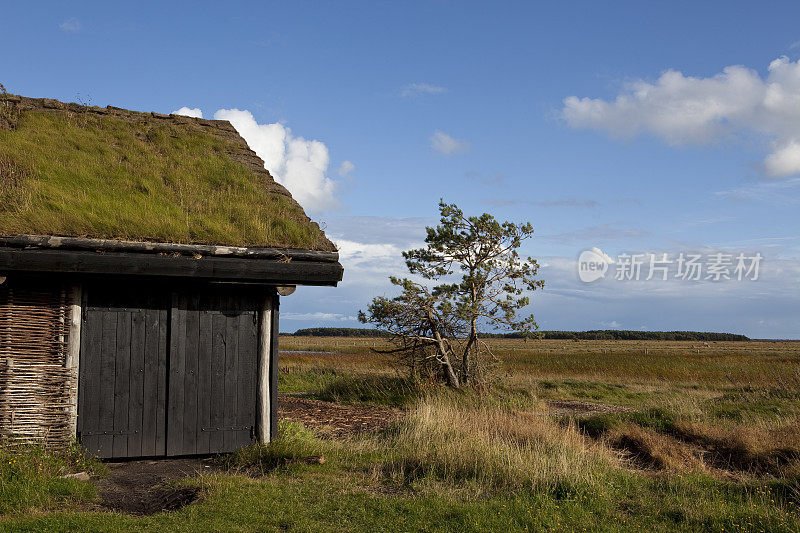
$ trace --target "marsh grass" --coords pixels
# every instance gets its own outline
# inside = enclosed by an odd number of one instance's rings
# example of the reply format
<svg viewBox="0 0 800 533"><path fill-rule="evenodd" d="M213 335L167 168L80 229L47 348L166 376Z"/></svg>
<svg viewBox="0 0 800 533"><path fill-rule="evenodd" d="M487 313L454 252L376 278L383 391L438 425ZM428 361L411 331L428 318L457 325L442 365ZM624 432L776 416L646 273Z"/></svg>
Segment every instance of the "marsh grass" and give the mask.
<svg viewBox="0 0 800 533"><path fill-rule="evenodd" d="M428 396L409 411L407 416L389 438L388 445L393 451L391 459L378 467L378 473L405 484L428 478L455 483L467 483L480 492L521 489L571 491L593 486L612 467L613 459L602 447L587 440L574 425L564 428L549 418L482 405L479 400L466 401L456 396Z"/></svg>
<svg viewBox="0 0 800 533"><path fill-rule="evenodd" d="M674 433L683 440L703 447L710 451L708 461L716 467L736 470L754 476L769 476L787 479L800 474L800 419L786 420L780 425L771 424L766 426L738 424L727 427L700 422L687 422L678 424Z"/></svg>
<svg viewBox="0 0 800 533"><path fill-rule="evenodd" d="M366 375L362 376L341 376L327 384L313 396L320 400L341 403L409 407L415 403L429 386L419 381L399 376L383 375L373 376Z"/></svg>

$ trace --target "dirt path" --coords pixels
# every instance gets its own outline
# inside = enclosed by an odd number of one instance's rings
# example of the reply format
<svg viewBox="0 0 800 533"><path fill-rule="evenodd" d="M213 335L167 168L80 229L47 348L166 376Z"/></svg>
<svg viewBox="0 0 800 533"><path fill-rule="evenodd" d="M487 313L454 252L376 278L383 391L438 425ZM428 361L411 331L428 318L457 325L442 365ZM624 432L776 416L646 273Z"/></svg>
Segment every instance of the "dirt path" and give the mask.
<svg viewBox="0 0 800 533"><path fill-rule="evenodd" d="M205 458L181 458L176 459L140 460L107 463L110 471L108 476L94 481L98 488L99 500L98 507L130 514L145 515L178 509L195 501L198 497L197 490L190 488L176 488L169 482L188 477L194 477L217 470L211 459Z"/></svg>

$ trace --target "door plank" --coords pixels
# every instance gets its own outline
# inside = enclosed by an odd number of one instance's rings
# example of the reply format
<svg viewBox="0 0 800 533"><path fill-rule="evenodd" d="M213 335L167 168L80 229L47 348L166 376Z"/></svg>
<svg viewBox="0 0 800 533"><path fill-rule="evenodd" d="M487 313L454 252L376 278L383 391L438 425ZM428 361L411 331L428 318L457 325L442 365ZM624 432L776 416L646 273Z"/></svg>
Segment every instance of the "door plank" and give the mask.
<svg viewBox="0 0 800 533"><path fill-rule="evenodd" d="M100 352L98 348L102 342L102 314L90 310L88 306L90 292L87 291L85 303L86 308L81 329L81 349L79 371L79 385L78 430L81 435L80 439L85 448L92 454L97 454L99 447L99 441L98 436L94 434L94 428L98 427L99 421L100 402L98 401L100 393Z"/></svg>
<svg viewBox="0 0 800 533"><path fill-rule="evenodd" d="M237 448L251 444L251 436L250 429L254 427L256 399L255 395L256 389L255 385L257 336L257 315L247 300L247 310L240 315L239 326L239 356L237 370L238 389L237 406L237 426L248 429L239 433L239 440L236 444Z"/></svg>
<svg viewBox="0 0 800 533"><path fill-rule="evenodd" d="M231 295L227 299L226 321L225 382L225 409L224 422L225 428L223 442L225 450L235 450L237 436L232 428L237 424L237 406L238 384L236 377L238 362L238 348L239 312L237 300Z"/></svg>
<svg viewBox="0 0 800 533"><path fill-rule="evenodd" d="M143 330L143 379L141 452L142 456L153 456L163 452L157 448L157 412L159 397L159 352L160 346L159 337L160 329L159 324L160 310L150 306L144 311Z"/></svg>
<svg viewBox="0 0 800 533"><path fill-rule="evenodd" d="M183 437L182 454L197 454L197 431L198 389L197 384L199 329L199 294L195 292L187 297L185 346L184 357L184 400L183 423Z"/></svg>
<svg viewBox="0 0 800 533"><path fill-rule="evenodd" d="M225 335L226 323L226 318L220 311L221 300L218 293L213 298L214 306L210 312L212 325L211 378L209 442L209 451L213 453L223 452L224 448L224 436L222 430L224 425L225 401L225 373L226 339Z"/></svg>
<svg viewBox="0 0 800 533"><path fill-rule="evenodd" d="M142 456L143 431L144 373L146 346L146 332L145 327L146 309L138 308L131 312L130 353L130 368L128 416L128 456L135 457Z"/></svg>
<svg viewBox="0 0 800 533"><path fill-rule="evenodd" d="M184 397L185 354L186 342L186 295L181 293L176 293L173 297L170 340L168 392L167 419L167 455L181 455L183 451Z"/></svg>
<svg viewBox="0 0 800 533"><path fill-rule="evenodd" d="M197 442L196 447L197 453L210 453L210 433L208 429L211 424L212 380L212 318L210 307L209 294L204 294L200 301L198 312L199 343L198 348L198 391Z"/></svg>
<svg viewBox="0 0 800 533"><path fill-rule="evenodd" d="M116 347L116 357L114 387L113 457L128 457L128 434L130 429L128 425L129 409L129 392L131 367L130 363L131 355L131 313L127 310L116 310L117 318Z"/></svg>
<svg viewBox="0 0 800 533"><path fill-rule="evenodd" d="M114 405L114 392L116 365L116 346L117 320L118 314L106 308L101 314L102 326L102 338L100 348L100 383L99 406L99 419L95 430L98 434L97 450L100 457L110 457L113 453Z"/></svg>
<svg viewBox="0 0 800 533"><path fill-rule="evenodd" d="M157 388L158 400L156 403L156 414L155 455L166 455L167 447L166 443L167 413L167 404L168 398L167 383L169 338L170 325L169 310L165 308L158 310L158 357Z"/></svg>

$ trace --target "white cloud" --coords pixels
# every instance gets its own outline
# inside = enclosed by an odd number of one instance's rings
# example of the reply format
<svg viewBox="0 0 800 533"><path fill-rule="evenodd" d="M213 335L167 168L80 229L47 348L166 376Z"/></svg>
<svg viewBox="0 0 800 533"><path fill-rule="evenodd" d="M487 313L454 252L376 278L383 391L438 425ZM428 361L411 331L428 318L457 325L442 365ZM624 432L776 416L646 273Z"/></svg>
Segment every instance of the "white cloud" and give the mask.
<svg viewBox="0 0 800 533"><path fill-rule="evenodd" d="M609 264L613 264L614 260L607 254L597 247L591 247L589 250L593 252L600 257L601 257Z"/></svg>
<svg viewBox="0 0 800 533"><path fill-rule="evenodd" d="M774 151L765 158L764 165L766 170L769 175L776 176L785 176L800 172L800 143L793 140Z"/></svg>
<svg viewBox="0 0 800 533"><path fill-rule="evenodd" d="M171 114L191 117L198 118L202 118L203 116L201 109L197 108L189 108L185 106L177 110L171 112Z"/></svg>
<svg viewBox="0 0 800 533"><path fill-rule="evenodd" d="M704 144L735 135L743 136L754 133L764 136L772 142L771 151L764 161L764 171L768 176L779 177L800 173L800 61L794 62L784 56L771 62L766 77L762 78L756 71L740 66L730 66L714 76L703 78L687 76L675 70L665 71L654 84L638 79L612 101L572 96L565 98L562 116L571 127L601 130L617 137L630 137L647 133L655 135L670 144Z"/></svg>
<svg viewBox="0 0 800 533"><path fill-rule="evenodd" d="M289 189L295 199L305 208L312 211L319 211L339 206L334 194L336 183L325 176L329 163L329 154L326 145L319 141L295 137L289 128L280 123L258 124L252 114L248 110L230 109L220 109L213 115L216 120L228 120L245 140L253 151L265 162L265 166L276 180Z"/></svg>
<svg viewBox="0 0 800 533"><path fill-rule="evenodd" d="M351 162L347 160L342 162L337 171L337 174L342 177L344 177L351 173L355 169L355 165Z"/></svg>
<svg viewBox="0 0 800 533"><path fill-rule="evenodd" d="M72 17L59 24L59 28L64 32L69 33L76 33L80 31L82 26L79 20L74 17Z"/></svg>
<svg viewBox="0 0 800 533"><path fill-rule="evenodd" d="M333 239L339 251L339 258L347 273L344 280L343 284L370 285L382 285L386 283L389 275L404 275L406 271L402 253L403 248L397 245L385 243L371 244L341 239Z"/></svg>
<svg viewBox="0 0 800 533"><path fill-rule="evenodd" d="M427 95L433 95L447 93L448 89L444 87L422 82L418 83L414 83L404 86L400 91L400 96L407 98L417 97Z"/></svg>
<svg viewBox="0 0 800 533"><path fill-rule="evenodd" d="M430 141L433 149L445 155L452 155L464 152L469 149L469 145L467 142L456 139L449 135L437 129L430 138Z"/></svg>
<svg viewBox="0 0 800 533"><path fill-rule="evenodd" d="M615 320L609 321L611 322L601 321L599 324L604 327L612 329L617 329L619 328L623 325Z"/></svg>

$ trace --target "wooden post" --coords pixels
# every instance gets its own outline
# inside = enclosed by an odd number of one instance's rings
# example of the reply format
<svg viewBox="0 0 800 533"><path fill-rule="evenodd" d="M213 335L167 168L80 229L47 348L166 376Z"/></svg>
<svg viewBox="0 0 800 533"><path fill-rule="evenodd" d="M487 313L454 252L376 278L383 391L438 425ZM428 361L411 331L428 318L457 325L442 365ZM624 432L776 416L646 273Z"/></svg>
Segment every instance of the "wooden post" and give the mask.
<svg viewBox="0 0 800 533"><path fill-rule="evenodd" d="M258 336L258 362L257 419L257 438L258 442L265 444L271 441L272 423L272 405L270 376L271 368L272 342L272 318L273 296L271 293L264 296L262 304Z"/></svg>
<svg viewBox="0 0 800 533"><path fill-rule="evenodd" d="M65 362L65 366L68 371L68 393L69 397L68 414L69 434L77 438L78 380L79 372L82 314L82 287L80 283L76 283L71 287L69 292L67 348Z"/></svg>
<svg viewBox="0 0 800 533"><path fill-rule="evenodd" d="M278 373L279 351L279 310L280 298L277 292L273 292L272 301L271 324L271 337L270 376L270 439L273 440L277 438L278 422Z"/></svg>

